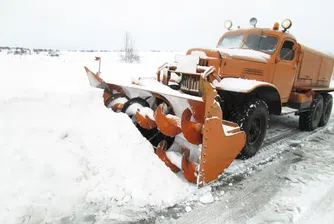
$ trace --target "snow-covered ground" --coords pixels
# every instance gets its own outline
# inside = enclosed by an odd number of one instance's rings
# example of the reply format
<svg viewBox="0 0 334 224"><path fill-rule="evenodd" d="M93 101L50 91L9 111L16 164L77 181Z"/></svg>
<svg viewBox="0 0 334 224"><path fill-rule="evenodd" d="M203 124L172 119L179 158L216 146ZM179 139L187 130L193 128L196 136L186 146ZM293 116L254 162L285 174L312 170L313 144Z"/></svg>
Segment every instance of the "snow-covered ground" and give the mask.
<svg viewBox="0 0 334 224"><path fill-rule="evenodd" d="M150 207L158 209L173 205L187 198L196 190L194 186L175 176L160 160L154 153L150 143L144 139L125 114L117 114L104 108L102 102L102 90L90 88L83 66L93 61L95 54L82 54L68 53L59 58L34 55L24 57L1 55L0 84L0 146L1 150L0 165L1 186L0 191L0 223L60 223L64 220L77 223L94 218L98 220L116 220L127 221L144 217ZM117 66L113 75L126 77L127 73L145 72L144 64L134 65L127 70L122 72L124 64L116 62L117 55L110 55L115 57L114 61ZM149 60L160 57L150 56Z"/></svg>
<svg viewBox="0 0 334 224"><path fill-rule="evenodd" d="M97 64L93 56L102 56L102 77L106 79L131 80L135 77L144 76L154 77L158 66L174 58L174 53L141 52L142 60L140 64L126 64L118 61L118 53L89 53L61 52L61 57L50 57L39 55L19 56L0 54L0 177L2 183L0 189L0 223L125 223L143 220L147 222L222 223L267 223L272 222L299 223L331 223L334 219L334 154L333 147L334 123L332 119L329 125L312 133L301 132L297 130L297 118L292 116L281 118L272 118L268 136L261 151L254 158L244 161L235 161L220 181L199 190L170 171L153 152L152 147L133 125L127 115L106 110L102 102L102 90L90 88L83 66L97 70Z"/></svg>
<svg viewBox="0 0 334 224"><path fill-rule="evenodd" d="M334 118L327 127L307 134L294 130L294 134L289 131L297 124L296 118L289 117L287 118L272 118L273 133L269 133L273 138L276 127L288 134L276 133L283 137L273 143L267 138L268 145L257 155L249 161L242 163L235 164L234 172L240 171L242 175L238 175L231 178L226 178L228 184L224 186L217 186L214 191L216 201L207 206L193 204L193 210L175 221L169 221L165 223L289 223L334 223L334 146ZM263 164L262 155L273 155L279 153L268 162ZM283 122L283 125L278 124Z"/></svg>

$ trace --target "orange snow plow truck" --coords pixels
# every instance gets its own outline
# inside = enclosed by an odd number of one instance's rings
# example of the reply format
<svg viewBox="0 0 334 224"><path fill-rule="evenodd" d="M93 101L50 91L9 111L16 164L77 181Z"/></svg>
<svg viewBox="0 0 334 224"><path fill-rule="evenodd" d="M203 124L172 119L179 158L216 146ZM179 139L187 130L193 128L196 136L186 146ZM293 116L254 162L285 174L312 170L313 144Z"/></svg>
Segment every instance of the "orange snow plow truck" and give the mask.
<svg viewBox="0 0 334 224"><path fill-rule="evenodd" d="M284 20L280 26L276 22L273 27L265 29L256 27L256 18L251 18L250 23L252 28L231 30L232 22L228 20L224 25L228 30L219 40L215 49L194 48L187 51L186 55L176 55L174 63L166 63L158 68L156 78L141 78L130 83L107 83L97 74L85 67L90 84L95 87L104 89L103 97L105 106L116 112L122 112L127 114L144 137L150 141L158 157L174 172L182 172L185 179L200 186L217 179L232 162L236 158L249 158L256 154L265 138L269 115L283 115L291 112L299 117L299 129L307 131L311 131L318 127L326 125L330 117L333 101L329 92L334 91L330 86L334 62L333 57L301 45L288 31L292 24L290 20Z"/></svg>

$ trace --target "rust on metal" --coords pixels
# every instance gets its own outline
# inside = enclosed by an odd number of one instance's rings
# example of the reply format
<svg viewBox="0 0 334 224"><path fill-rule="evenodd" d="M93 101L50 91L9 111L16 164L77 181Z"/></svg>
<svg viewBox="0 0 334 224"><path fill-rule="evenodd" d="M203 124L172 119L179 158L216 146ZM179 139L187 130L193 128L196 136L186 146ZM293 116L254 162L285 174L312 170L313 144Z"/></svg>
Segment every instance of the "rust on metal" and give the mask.
<svg viewBox="0 0 334 224"><path fill-rule="evenodd" d="M112 110L116 112L121 111L124 105L125 104L120 103L116 103L112 108Z"/></svg>
<svg viewBox="0 0 334 224"><path fill-rule="evenodd" d="M203 124L204 122L205 108L205 104L202 102L192 100L188 100L189 106L190 104L190 108L192 111L192 115L195 120L196 121Z"/></svg>
<svg viewBox="0 0 334 224"><path fill-rule="evenodd" d="M113 84L107 83L109 90L112 91L120 93L125 94L124 90L119 86Z"/></svg>
<svg viewBox="0 0 334 224"><path fill-rule="evenodd" d="M183 175L185 178L187 180L192 183L197 183L197 164L190 161L189 162L190 150L187 148L183 147L181 148L184 153L182 159L182 165Z"/></svg>
<svg viewBox="0 0 334 224"><path fill-rule="evenodd" d="M144 116L140 114L140 109L138 109L136 113L136 120L139 125L144 128L149 130L157 127L157 125L155 121L151 119L146 115Z"/></svg>
<svg viewBox="0 0 334 224"><path fill-rule="evenodd" d="M190 109L187 108L182 114L181 124L182 130L182 132L187 141L193 144L194 144L198 145L202 143L202 132L201 134L203 123L198 123L190 121L192 114L190 110Z"/></svg>
<svg viewBox="0 0 334 224"><path fill-rule="evenodd" d="M154 114L156 121L157 126L160 131L165 135L173 137L181 133L181 127L180 123L181 123L179 118L174 115L170 115L168 116L163 112L164 102L157 107L157 108Z"/></svg>
<svg viewBox="0 0 334 224"><path fill-rule="evenodd" d="M110 91L105 89L103 93L104 104L107 108L108 106L112 100L112 97L111 99L112 93Z"/></svg>
<svg viewBox="0 0 334 224"><path fill-rule="evenodd" d="M203 82L203 84L205 95L205 113L206 119L203 128L203 140L201 154L201 160L199 166L199 179L198 183L200 186L204 184L212 181L218 178L218 177L232 162L240 152L245 144L246 138L245 133L241 131L232 133L226 134L222 125L222 111L215 99L217 93L211 84L207 82ZM236 123L234 127L237 127Z"/></svg>
<svg viewBox="0 0 334 224"><path fill-rule="evenodd" d="M158 144L156 151L157 156L164 162L166 166L170 168L174 173L178 173L180 170L180 168L179 168L171 162L167 156L165 150L166 152L167 146L167 142L164 140Z"/></svg>

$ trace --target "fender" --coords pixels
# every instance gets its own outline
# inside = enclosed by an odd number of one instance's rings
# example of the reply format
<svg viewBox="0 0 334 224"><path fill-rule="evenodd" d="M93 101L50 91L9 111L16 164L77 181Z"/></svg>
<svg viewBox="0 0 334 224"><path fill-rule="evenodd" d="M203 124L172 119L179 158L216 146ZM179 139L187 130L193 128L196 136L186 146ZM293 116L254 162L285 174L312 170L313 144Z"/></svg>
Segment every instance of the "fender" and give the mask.
<svg viewBox="0 0 334 224"><path fill-rule="evenodd" d="M262 86L267 86L273 88L278 92L277 88L272 84L271 83L254 80L245 79L241 78L224 78L219 82L216 80L213 81L213 84L217 89L222 90L236 92L249 93L253 91L255 89Z"/></svg>
<svg viewBox="0 0 334 224"><path fill-rule="evenodd" d="M278 90L275 85L271 84L271 83L259 81L240 78L232 78L224 78L219 82L216 80L213 81L213 85L215 86L217 90L222 90L226 91L244 93L253 95L257 98L264 101L268 106L269 112L272 114L280 115L282 107L281 102L281 98Z"/></svg>

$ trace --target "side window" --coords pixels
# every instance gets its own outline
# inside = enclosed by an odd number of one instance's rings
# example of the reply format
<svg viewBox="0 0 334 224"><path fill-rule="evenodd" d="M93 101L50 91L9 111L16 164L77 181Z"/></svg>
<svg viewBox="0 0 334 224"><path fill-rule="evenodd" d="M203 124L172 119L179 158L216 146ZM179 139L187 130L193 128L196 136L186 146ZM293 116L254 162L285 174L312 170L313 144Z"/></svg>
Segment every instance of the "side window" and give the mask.
<svg viewBox="0 0 334 224"><path fill-rule="evenodd" d="M292 61L294 58L295 52L293 48L294 44L294 42L290 41L285 41L281 49L280 54L280 59L283 60Z"/></svg>

